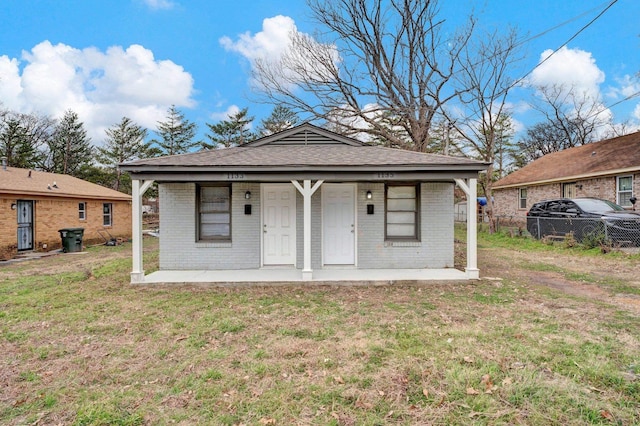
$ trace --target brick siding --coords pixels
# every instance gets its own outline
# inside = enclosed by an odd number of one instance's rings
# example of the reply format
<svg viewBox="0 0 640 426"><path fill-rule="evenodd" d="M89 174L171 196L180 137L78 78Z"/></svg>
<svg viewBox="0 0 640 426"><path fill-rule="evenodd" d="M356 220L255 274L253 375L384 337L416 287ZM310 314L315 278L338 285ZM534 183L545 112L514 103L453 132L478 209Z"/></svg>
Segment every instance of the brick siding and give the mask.
<svg viewBox="0 0 640 426"><path fill-rule="evenodd" d="M107 231L115 238L122 238L129 239L131 235L131 203L127 201L104 201L112 203L112 226L103 227L103 200L95 200L60 198L48 198L43 197L31 199L34 201L34 251L49 251L61 248L61 238L58 230L64 228L84 228L83 245L99 244L105 241L98 231ZM0 260L6 260L15 256L17 252L17 212L11 209L11 205L17 202L18 198L0 198ZM86 220L80 220L78 213L78 202L86 202Z"/></svg>
<svg viewBox="0 0 640 426"><path fill-rule="evenodd" d="M526 221L526 213L534 203L544 200L562 197L562 192L563 182L550 183L552 184L529 186L521 186L527 189L527 197L526 208L522 209L519 208L519 188L494 189L493 193L495 204L495 215L502 220L506 220L522 224ZM582 180L570 181L570 183L575 182L578 187L576 189L576 197L592 197L604 199L617 203L617 176L608 176ZM640 193L640 187L636 187L640 174L635 174L633 177L634 195ZM622 174L621 176L628 176L628 174Z"/></svg>
<svg viewBox="0 0 640 426"><path fill-rule="evenodd" d="M254 269L260 267L261 243L261 222L260 183L232 183L232 242L200 243L196 241L196 185L192 183L165 183L159 185L160 215L160 268L164 270L179 270ZM453 183L421 183L421 216L420 220L421 242L392 243L384 241L384 183L361 183L356 185L357 221L357 263L359 268L438 268L453 267L454 258L453 239ZM312 197L312 269L322 268L321 188ZM303 200L301 194L296 190L296 267L301 269L303 265L304 224L303 219ZM244 204L252 204L252 215L244 215ZM366 204L374 204L374 215L367 215ZM250 201L244 200L244 194L248 189L253 194ZM372 200L366 199L366 190L372 190Z"/></svg>

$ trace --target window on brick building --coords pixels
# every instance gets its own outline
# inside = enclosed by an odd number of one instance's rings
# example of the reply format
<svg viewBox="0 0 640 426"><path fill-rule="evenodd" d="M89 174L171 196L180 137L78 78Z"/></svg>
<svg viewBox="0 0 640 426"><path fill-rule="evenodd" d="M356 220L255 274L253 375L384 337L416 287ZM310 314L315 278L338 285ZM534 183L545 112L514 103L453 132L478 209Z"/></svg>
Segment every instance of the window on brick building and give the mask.
<svg viewBox="0 0 640 426"><path fill-rule="evenodd" d="M630 174L629 176L621 176L617 177L617 204L618 204L624 207L632 207L630 200L633 194L633 178Z"/></svg>
<svg viewBox="0 0 640 426"><path fill-rule="evenodd" d="M106 226L112 226L112 210L113 208L112 203L103 203L103 225Z"/></svg>
<svg viewBox="0 0 640 426"><path fill-rule="evenodd" d="M78 214L79 220L86 220L86 203L84 202L79 202L78 205Z"/></svg>
<svg viewBox="0 0 640 426"><path fill-rule="evenodd" d="M419 240L419 185L397 185L386 185L385 190L385 240L403 240L414 241Z"/></svg>
<svg viewBox="0 0 640 426"><path fill-rule="evenodd" d="M203 185L198 187L197 195L198 217L198 240L231 241L231 185Z"/></svg>
<svg viewBox="0 0 640 426"><path fill-rule="evenodd" d="M527 205L527 189L525 188L520 188L519 191L519 204L518 202L519 209L526 209Z"/></svg>
<svg viewBox="0 0 640 426"><path fill-rule="evenodd" d="M562 186L562 197L565 198L575 198L576 196L576 182L572 182L568 183L563 183Z"/></svg>

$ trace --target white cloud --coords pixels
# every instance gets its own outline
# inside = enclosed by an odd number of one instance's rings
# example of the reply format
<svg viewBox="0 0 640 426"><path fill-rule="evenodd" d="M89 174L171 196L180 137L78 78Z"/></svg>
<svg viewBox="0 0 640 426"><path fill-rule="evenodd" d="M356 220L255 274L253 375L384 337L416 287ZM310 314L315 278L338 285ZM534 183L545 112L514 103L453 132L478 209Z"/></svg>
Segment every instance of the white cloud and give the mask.
<svg viewBox="0 0 640 426"><path fill-rule="evenodd" d="M557 85L575 89L592 97L598 100L600 91L599 86L605 79L605 73L598 68L595 60L590 53L579 49L571 49L563 47L551 56L552 50L546 50L541 54L540 62L545 61L532 72L530 79L530 83L537 86L550 86Z"/></svg>
<svg viewBox="0 0 640 426"><path fill-rule="evenodd" d="M249 31L239 35L237 41L233 41L230 37L225 36L219 39L220 43L226 50L237 52L252 62L257 59L278 58L286 51L290 43L289 37L292 32L297 32L297 28L292 18L285 16L279 15L272 18L267 18L263 20L263 30L252 36Z"/></svg>
<svg viewBox="0 0 640 426"><path fill-rule="evenodd" d="M168 10L174 8L176 4L173 1L169 0L142 0L142 4L143 3L148 7L155 10Z"/></svg>
<svg viewBox="0 0 640 426"><path fill-rule="evenodd" d="M104 130L120 121L123 116L127 116L142 126L152 129L165 117L167 108L173 104L179 107L193 107L193 77L180 66L170 61L155 59L152 52L139 45L133 45L125 49L118 46L112 47L103 52L95 48L78 49L64 44L53 45L47 40L22 53L22 73L19 60L0 56L0 98L6 108L20 112L35 112L59 118L69 108L78 114L94 143L101 144L105 136Z"/></svg>
<svg viewBox="0 0 640 426"><path fill-rule="evenodd" d="M629 97L635 95L640 92L640 80L636 77L627 74L621 78L615 79L618 86L610 88L607 94L610 97L616 99Z"/></svg>
<svg viewBox="0 0 640 426"><path fill-rule="evenodd" d="M232 115L236 114L241 110L238 106L234 104L235 105L230 105L226 110L226 111L214 113L210 114L210 116L213 120L218 121L228 120Z"/></svg>
<svg viewBox="0 0 640 426"><path fill-rule="evenodd" d="M291 88L303 80L302 76L325 80L330 79L335 75L340 58L335 45L318 42L311 36L305 33L299 32L293 19L286 16L279 15L274 17L264 19L262 30L253 36L249 31L239 35L236 41L227 36L220 38L219 43L228 51L237 52L249 61L253 66L260 62L262 67L271 70L272 75L265 80L252 82L258 89L265 85L271 85L275 81L284 86Z"/></svg>

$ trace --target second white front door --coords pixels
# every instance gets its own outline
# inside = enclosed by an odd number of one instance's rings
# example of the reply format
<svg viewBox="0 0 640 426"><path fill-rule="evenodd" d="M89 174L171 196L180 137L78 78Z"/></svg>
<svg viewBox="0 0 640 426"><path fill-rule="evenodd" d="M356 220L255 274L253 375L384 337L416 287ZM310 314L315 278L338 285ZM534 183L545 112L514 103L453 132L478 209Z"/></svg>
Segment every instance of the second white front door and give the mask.
<svg viewBox="0 0 640 426"><path fill-rule="evenodd" d="M355 184L330 184L325 183L322 187L322 208L323 238L323 263L327 265L355 265Z"/></svg>
<svg viewBox="0 0 640 426"><path fill-rule="evenodd" d="M263 265L295 265L296 261L296 190L292 184L263 184L262 189L263 235Z"/></svg>

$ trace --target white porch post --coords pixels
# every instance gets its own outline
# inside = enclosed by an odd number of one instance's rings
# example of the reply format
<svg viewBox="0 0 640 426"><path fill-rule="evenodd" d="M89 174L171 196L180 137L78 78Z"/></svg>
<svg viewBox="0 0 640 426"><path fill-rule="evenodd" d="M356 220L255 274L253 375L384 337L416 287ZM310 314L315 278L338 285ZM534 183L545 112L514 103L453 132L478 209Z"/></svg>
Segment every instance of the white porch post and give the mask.
<svg viewBox="0 0 640 426"><path fill-rule="evenodd" d="M458 185L467 194L467 264L465 271L468 279L479 279L479 270L477 266L477 178L470 178L467 183L461 179L455 179Z"/></svg>
<svg viewBox="0 0 640 426"><path fill-rule="evenodd" d="M322 185L323 180L319 180L312 186L310 180L305 179L302 187L298 181L291 181L295 187L303 196L303 203L304 243L303 245L304 249L302 277L303 281L310 281L312 278L311 257L311 199L316 190Z"/></svg>
<svg viewBox="0 0 640 426"><path fill-rule="evenodd" d="M131 283L144 283L143 255L142 232L142 196L154 181L152 180L140 182L142 181L133 178L132 183L132 262Z"/></svg>

